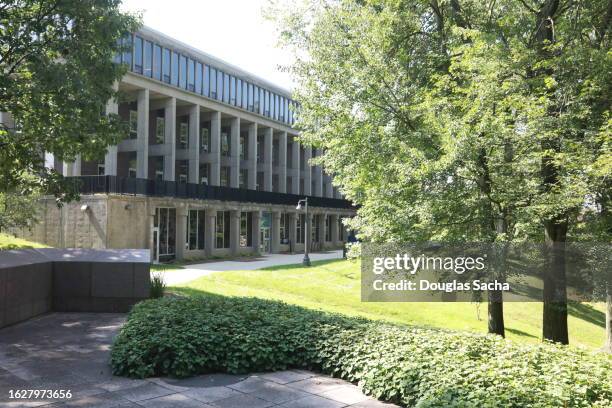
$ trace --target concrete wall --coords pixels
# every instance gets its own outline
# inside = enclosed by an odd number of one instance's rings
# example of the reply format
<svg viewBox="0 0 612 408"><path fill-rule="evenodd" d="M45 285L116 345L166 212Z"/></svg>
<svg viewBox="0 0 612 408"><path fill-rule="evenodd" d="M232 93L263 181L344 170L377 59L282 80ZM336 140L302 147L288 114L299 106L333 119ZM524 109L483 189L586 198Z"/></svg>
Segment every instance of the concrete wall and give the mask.
<svg viewBox="0 0 612 408"><path fill-rule="evenodd" d="M50 311L73 312L127 312L136 302L148 298L150 282L149 250L76 250L38 249L32 250L0 251L0 327L10 325Z"/></svg>

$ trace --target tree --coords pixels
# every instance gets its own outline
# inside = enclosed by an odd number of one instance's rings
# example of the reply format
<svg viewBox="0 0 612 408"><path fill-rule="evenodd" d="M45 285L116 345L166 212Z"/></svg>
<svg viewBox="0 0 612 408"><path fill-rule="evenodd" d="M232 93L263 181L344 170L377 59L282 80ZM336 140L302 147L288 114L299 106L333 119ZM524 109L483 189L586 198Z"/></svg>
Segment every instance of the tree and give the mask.
<svg viewBox="0 0 612 408"><path fill-rule="evenodd" d="M314 1L283 11L281 39L296 52L297 62L291 68L298 83L296 96L301 105L298 120L305 141L325 147L325 154L319 159L347 197L361 205L353 224L365 238L375 241L448 240L485 240L490 242L532 239L559 242L565 239L564 229L572 226L590 192L585 169L602 151L597 139L606 110L606 68L609 37L608 1L568 1L559 6L560 20L554 20L559 42L552 46L541 36L542 24L550 24L547 2L482 1ZM546 302L544 317L544 338L567 343L562 310L566 302ZM490 331L503 334L503 313L500 302L489 302ZM547 292L564 290L563 276L554 276L547 284Z"/></svg>
<svg viewBox="0 0 612 408"><path fill-rule="evenodd" d="M70 186L55 170L45 168L44 158L46 152L53 154L58 160L71 161L80 153L84 159L100 159L109 145L117 143L124 131L124 126L116 115L105 115L104 108L108 100L117 96L113 84L121 78L126 68L112 61L122 49L120 40L138 28L138 18L119 12L120 0L8 0L0 3L0 112L10 112L11 119L4 119L0 131L0 191L12 194L28 194L32 188L42 185L45 191L56 195L61 201L76 197Z"/></svg>

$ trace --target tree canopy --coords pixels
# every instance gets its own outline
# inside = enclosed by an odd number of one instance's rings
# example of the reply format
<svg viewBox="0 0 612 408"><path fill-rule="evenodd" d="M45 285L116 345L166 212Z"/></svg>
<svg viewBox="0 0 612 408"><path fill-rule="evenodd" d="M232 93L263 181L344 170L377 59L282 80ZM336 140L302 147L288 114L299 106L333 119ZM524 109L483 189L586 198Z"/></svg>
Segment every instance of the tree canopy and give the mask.
<svg viewBox="0 0 612 408"><path fill-rule="evenodd" d="M0 130L0 192L27 194L39 188L63 200L75 197L58 173L45 167L44 157L46 152L54 155L58 160L71 161L80 153L84 159L101 159L108 145L117 143L125 128L116 115L106 115L105 108L107 101L117 96L112 85L124 75L125 68L113 62L114 56L121 51L121 39L139 27L138 17L119 12L120 0L8 0L0 3L0 112L10 112L10 119L4 119Z"/></svg>

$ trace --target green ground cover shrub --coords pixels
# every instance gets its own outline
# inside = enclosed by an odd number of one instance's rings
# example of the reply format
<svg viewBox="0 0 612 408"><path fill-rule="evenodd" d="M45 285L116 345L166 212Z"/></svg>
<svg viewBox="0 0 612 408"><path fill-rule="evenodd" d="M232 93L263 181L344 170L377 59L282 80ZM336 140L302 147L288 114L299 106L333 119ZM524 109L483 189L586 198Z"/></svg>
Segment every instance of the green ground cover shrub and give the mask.
<svg viewBox="0 0 612 408"><path fill-rule="evenodd" d="M236 298L209 295L189 298L164 298L142 302L134 308L111 349L114 374L135 377L165 375L182 377L211 372L243 373L279 370L291 367L312 369L357 383L369 394L381 399L412 407L608 407L612 405L612 359L609 355L549 344L518 344L493 336L426 328L408 327L320 312L278 302L251 298Z"/></svg>

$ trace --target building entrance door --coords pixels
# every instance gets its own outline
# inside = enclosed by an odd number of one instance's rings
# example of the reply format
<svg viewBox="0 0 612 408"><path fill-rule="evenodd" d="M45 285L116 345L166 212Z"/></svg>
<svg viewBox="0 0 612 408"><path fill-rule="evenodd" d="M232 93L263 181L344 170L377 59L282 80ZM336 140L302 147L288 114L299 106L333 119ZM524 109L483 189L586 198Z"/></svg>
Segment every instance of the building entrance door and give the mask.
<svg viewBox="0 0 612 408"><path fill-rule="evenodd" d="M175 258L176 238L176 208L156 208L154 220L154 230L155 258L156 260L163 262L171 260Z"/></svg>
<svg viewBox="0 0 612 408"><path fill-rule="evenodd" d="M265 254L271 253L271 224L272 214L269 212L263 212L261 217L260 226L260 253Z"/></svg>

